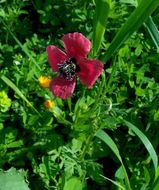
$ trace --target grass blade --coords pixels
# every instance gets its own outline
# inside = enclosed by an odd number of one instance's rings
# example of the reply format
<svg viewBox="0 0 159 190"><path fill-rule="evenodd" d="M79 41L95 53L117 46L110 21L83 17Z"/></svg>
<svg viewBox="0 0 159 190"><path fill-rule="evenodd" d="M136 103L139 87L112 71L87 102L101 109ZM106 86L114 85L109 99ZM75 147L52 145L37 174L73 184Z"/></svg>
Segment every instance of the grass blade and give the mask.
<svg viewBox="0 0 159 190"><path fill-rule="evenodd" d="M158 190L159 188L159 165L156 171L155 178L152 189L154 190Z"/></svg>
<svg viewBox="0 0 159 190"><path fill-rule="evenodd" d="M22 45L22 44L16 37L5 23L0 17L0 19L1 21L11 35L16 42L21 48L24 52L36 66L40 71L41 69L35 60L30 54L27 48Z"/></svg>
<svg viewBox="0 0 159 190"><path fill-rule="evenodd" d="M105 62L109 59L120 46L130 37L132 33L136 31L148 18L159 5L159 0L141 0L141 1L138 6L130 16L125 23L121 28L114 38L112 42L108 48L105 54L101 59Z"/></svg>
<svg viewBox="0 0 159 190"><path fill-rule="evenodd" d="M100 139L112 150L119 160L122 166L123 173L125 178L126 189L129 190L131 190L129 179L124 165L122 161L122 159L120 155L119 151L116 145L109 135L102 130L98 130L96 134L96 136Z"/></svg>
<svg viewBox="0 0 159 190"><path fill-rule="evenodd" d="M156 182L154 188L153 186L153 190L159 190L159 177Z"/></svg>
<svg viewBox="0 0 159 190"><path fill-rule="evenodd" d="M159 32L154 22L153 21L151 15L146 22L145 24L144 24L148 31L151 37L154 42L155 46L156 44L157 49L159 49Z"/></svg>
<svg viewBox="0 0 159 190"><path fill-rule="evenodd" d="M159 188L159 165L156 171L155 178L155 180L153 186L152 190L153 189L154 190L158 190Z"/></svg>
<svg viewBox="0 0 159 190"><path fill-rule="evenodd" d="M105 31L106 23L107 23L107 19L108 17L111 4L111 0L97 0L96 2L96 6L94 18L93 33L93 53L96 55L100 47Z"/></svg>
<svg viewBox="0 0 159 190"><path fill-rule="evenodd" d="M2 77L1 75L1 79L10 87L17 93L19 97L23 99L34 111L40 115L40 114L35 108L26 98L15 84L9 79L3 75Z"/></svg>
<svg viewBox="0 0 159 190"><path fill-rule="evenodd" d="M127 127L133 131L140 139L143 143L145 147L149 153L150 156L152 160L154 165L155 171L157 170L158 162L158 158L156 153L151 143L148 139L144 134L143 132L139 130L136 126L129 122L125 120L123 120L123 121Z"/></svg>
<svg viewBox="0 0 159 190"><path fill-rule="evenodd" d="M115 181L102 175L99 175L102 177L106 180L110 181L112 183L116 186L119 188L117 189L123 190L127 190L125 188Z"/></svg>

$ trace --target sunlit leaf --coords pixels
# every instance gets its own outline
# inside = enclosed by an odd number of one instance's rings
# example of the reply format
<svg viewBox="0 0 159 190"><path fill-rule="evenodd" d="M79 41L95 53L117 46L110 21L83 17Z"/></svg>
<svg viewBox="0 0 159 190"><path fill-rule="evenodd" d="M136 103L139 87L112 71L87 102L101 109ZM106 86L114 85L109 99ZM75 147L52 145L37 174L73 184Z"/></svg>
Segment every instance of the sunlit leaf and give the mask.
<svg viewBox="0 0 159 190"><path fill-rule="evenodd" d="M5 171L0 171L0 189L3 190L29 190L28 184L25 181L24 176L24 172L22 171L18 171L14 168L12 168L8 170L4 172Z"/></svg>
<svg viewBox="0 0 159 190"><path fill-rule="evenodd" d="M81 181L77 178L75 177L70 178L68 181L65 182L64 189L62 190L82 190L82 185Z"/></svg>

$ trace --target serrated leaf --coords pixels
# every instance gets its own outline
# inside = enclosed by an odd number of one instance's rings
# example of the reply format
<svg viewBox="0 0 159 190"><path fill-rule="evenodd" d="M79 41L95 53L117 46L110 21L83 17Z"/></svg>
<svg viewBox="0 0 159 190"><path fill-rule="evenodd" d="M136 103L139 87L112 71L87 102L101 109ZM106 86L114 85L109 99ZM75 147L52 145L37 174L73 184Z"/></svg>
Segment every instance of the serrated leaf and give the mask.
<svg viewBox="0 0 159 190"><path fill-rule="evenodd" d="M5 144L11 143L12 142L16 139L17 135L17 130L13 128L9 127L7 127L7 129L6 127L4 131L5 135Z"/></svg>
<svg viewBox="0 0 159 190"><path fill-rule="evenodd" d="M31 116L28 121L28 125L35 125L39 118L39 116L37 115L31 115Z"/></svg>
<svg viewBox="0 0 159 190"><path fill-rule="evenodd" d="M82 144L82 142L74 138L72 141L72 151L75 153L81 150Z"/></svg>

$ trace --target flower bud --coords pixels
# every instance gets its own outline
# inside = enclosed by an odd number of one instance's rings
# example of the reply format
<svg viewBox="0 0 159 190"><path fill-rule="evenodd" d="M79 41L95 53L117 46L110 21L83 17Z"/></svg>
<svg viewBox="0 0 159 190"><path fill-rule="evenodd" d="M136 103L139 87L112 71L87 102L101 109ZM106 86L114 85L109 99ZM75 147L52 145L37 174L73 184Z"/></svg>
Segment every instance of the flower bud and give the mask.
<svg viewBox="0 0 159 190"><path fill-rule="evenodd" d="M47 100L44 102L44 106L49 109L53 107L54 105L54 104L51 100Z"/></svg>

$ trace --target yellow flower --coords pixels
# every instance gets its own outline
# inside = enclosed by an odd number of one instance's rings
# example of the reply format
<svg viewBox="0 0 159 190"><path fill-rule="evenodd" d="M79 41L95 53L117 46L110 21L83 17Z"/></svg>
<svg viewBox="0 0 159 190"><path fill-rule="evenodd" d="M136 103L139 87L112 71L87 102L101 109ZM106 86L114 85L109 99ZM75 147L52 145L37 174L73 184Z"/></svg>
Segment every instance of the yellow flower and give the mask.
<svg viewBox="0 0 159 190"><path fill-rule="evenodd" d="M38 80L41 87L48 88L50 85L51 80L45 76L40 76Z"/></svg>
<svg viewBox="0 0 159 190"><path fill-rule="evenodd" d="M44 102L44 106L49 109L53 107L54 105L54 104L51 100L47 100Z"/></svg>

